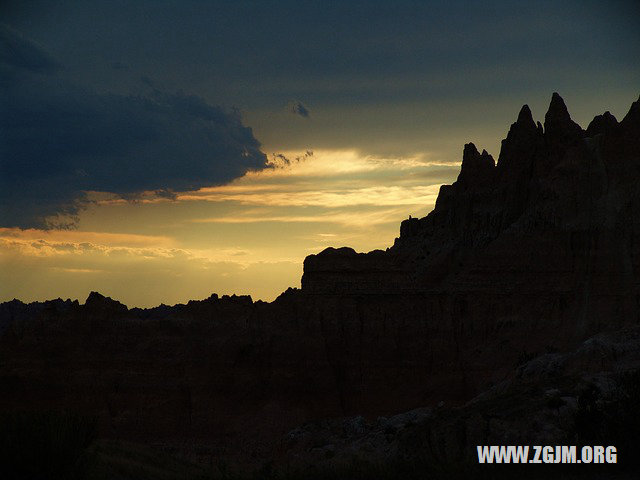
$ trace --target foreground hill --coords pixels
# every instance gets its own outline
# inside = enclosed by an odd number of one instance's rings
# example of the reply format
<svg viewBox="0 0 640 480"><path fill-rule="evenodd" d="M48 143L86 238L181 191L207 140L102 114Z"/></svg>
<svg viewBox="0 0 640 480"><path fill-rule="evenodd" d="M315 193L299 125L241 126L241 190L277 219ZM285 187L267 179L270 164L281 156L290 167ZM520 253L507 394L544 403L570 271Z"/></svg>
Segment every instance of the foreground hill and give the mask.
<svg viewBox="0 0 640 480"><path fill-rule="evenodd" d="M578 419L589 388L596 388L601 401L616 406L615 385L638 367L640 303L640 100L619 123L609 112L596 117L585 130L572 121L563 100L554 93L543 127L524 105L502 145L497 165L489 154L467 143L458 181L442 187L434 210L424 218L403 220L399 237L388 250L359 254L348 248L328 249L305 260L301 290L289 289L272 303L253 302L250 297L216 297L181 305L134 310L95 292L84 302L57 300L24 304L16 300L0 304L0 408L5 412L69 411L97 419L98 436L155 446L212 466L221 460L249 468L273 459L279 465L348 462L350 458L390 462L411 450L407 438L417 433L424 445L447 441L455 455L468 456L475 442L557 441L580 432ZM485 416L497 416L496 405L503 405L504 418L492 429ZM406 422L396 415L418 408L422 413ZM555 402L556 417L547 418L549 401Z"/></svg>

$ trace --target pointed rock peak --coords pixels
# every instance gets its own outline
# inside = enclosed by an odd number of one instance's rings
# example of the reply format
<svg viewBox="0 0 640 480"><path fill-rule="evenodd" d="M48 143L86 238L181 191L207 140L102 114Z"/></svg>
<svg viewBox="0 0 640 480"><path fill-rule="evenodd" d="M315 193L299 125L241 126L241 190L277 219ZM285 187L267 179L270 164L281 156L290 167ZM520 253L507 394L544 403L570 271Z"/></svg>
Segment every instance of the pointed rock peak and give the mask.
<svg viewBox="0 0 640 480"><path fill-rule="evenodd" d="M528 105L524 104L519 113L518 118L516 123L526 125L530 125L535 127L535 123L533 119L531 111Z"/></svg>
<svg viewBox="0 0 640 480"><path fill-rule="evenodd" d="M92 291L91 291L85 302L85 304L89 304L101 302L107 298L98 292Z"/></svg>
<svg viewBox="0 0 640 480"><path fill-rule="evenodd" d="M547 112L545 116L544 129L545 135L550 142L554 143L572 141L582 137L583 131L581 127L572 120L563 99L555 92L554 92Z"/></svg>
<svg viewBox="0 0 640 480"><path fill-rule="evenodd" d="M465 144L463 152L463 163L466 158L471 158L479 156L479 153L476 147L473 143L467 143L469 144Z"/></svg>
<svg viewBox="0 0 640 480"><path fill-rule="evenodd" d="M640 96L637 101L632 104L629 111L620 123L622 125L626 128L633 126L636 128L640 128Z"/></svg>
<svg viewBox="0 0 640 480"><path fill-rule="evenodd" d="M549 108L545 117L545 123L549 118L566 119L570 120L570 116L568 110L564 101L557 92L554 92L550 103Z"/></svg>
<svg viewBox="0 0 640 480"><path fill-rule="evenodd" d="M488 154L484 149L481 155L473 143L469 143L464 146L462 166L458 177L458 181L465 184L473 184L481 182L489 178L493 170L495 163L492 156Z"/></svg>
<svg viewBox="0 0 640 480"><path fill-rule="evenodd" d="M525 103L520 111L516 122L512 124L507 135L507 139L503 143L503 147L516 144L520 144L530 142L532 137L536 135L536 125L533 119L530 108Z"/></svg>
<svg viewBox="0 0 640 480"><path fill-rule="evenodd" d="M481 155L482 160L483 158L483 163L489 163L492 165L490 166L495 166L495 160L494 160L492 155L488 153L485 149L483 149Z"/></svg>

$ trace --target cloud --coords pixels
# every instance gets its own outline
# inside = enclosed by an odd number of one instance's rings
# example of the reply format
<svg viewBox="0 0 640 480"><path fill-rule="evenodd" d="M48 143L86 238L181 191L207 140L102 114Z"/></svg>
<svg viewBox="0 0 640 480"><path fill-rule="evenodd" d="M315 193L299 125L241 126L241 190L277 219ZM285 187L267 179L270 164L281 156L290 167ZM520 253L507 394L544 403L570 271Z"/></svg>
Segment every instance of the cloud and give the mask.
<svg viewBox="0 0 640 480"><path fill-rule="evenodd" d="M309 109L301 102L296 100L292 100L287 106L288 111L293 114L301 116L305 118L309 118L310 114Z"/></svg>
<svg viewBox="0 0 640 480"><path fill-rule="evenodd" d="M306 150L303 154L292 157L288 157L282 153L272 153L269 162L269 166L273 168L285 168L290 166L304 161L308 159L314 155L313 150Z"/></svg>
<svg viewBox="0 0 640 480"><path fill-rule="evenodd" d="M37 73L54 72L58 67L57 63L37 44L10 27L0 23L0 63L1 73L6 74L13 70L22 70Z"/></svg>
<svg viewBox="0 0 640 480"><path fill-rule="evenodd" d="M10 29L3 29L1 34L10 39L2 54L2 115L0 119L0 226L28 228L35 227L43 228L73 224L73 219L88 202L86 191L108 191L130 199L145 191L157 191L169 199L177 191L190 191L206 186L225 184L249 171L266 168L267 160L251 130L243 124L238 113L211 105L198 96L152 89L149 93L138 95L103 94L79 87L53 72L53 64L39 48Z"/></svg>
<svg viewBox="0 0 640 480"><path fill-rule="evenodd" d="M53 230L45 231L32 229L0 228L0 239L9 242L17 241L27 243L39 242L43 240L50 243L74 243L82 245L92 243L106 245L113 247L124 246L146 247L152 245L168 248L173 246L173 240L165 236L133 234L69 230Z"/></svg>
<svg viewBox="0 0 640 480"><path fill-rule="evenodd" d="M179 200L222 202L234 201L246 205L279 206L312 206L332 208L368 205L381 207L385 206L414 205L427 205L435 203L440 184L423 186L409 186L403 185L344 188L334 188L312 189L297 191L286 189L268 192L254 192L251 188L247 188L244 192L240 191L235 192L215 191L188 193L178 196Z"/></svg>
<svg viewBox="0 0 640 480"><path fill-rule="evenodd" d="M0 302L16 298L28 301L59 297L85 299L90 290L98 290L131 306L150 306L165 303L185 302L194 298L207 298L213 291L220 294L251 293L256 298L271 300L289 286L299 284L301 261L295 260L247 261L239 250L224 253L152 246L117 246L106 243L98 243L63 241L48 238L50 232L45 232L46 239L29 239L20 237L10 238L0 234L0 283L3 287L0 292ZM230 253L235 255L236 262L224 258Z"/></svg>
<svg viewBox="0 0 640 480"><path fill-rule="evenodd" d="M399 219L402 219L406 214L406 208L385 208L368 212L343 210L339 212L334 212L317 213L310 215L297 215L293 214L271 215L267 213L260 215L245 214L232 217L222 217L200 218L193 219L191 223L232 224L273 223L310 223L337 224L349 227L356 227L360 228L380 225L390 223L397 224ZM333 234L318 234L321 236L327 236L336 237Z"/></svg>

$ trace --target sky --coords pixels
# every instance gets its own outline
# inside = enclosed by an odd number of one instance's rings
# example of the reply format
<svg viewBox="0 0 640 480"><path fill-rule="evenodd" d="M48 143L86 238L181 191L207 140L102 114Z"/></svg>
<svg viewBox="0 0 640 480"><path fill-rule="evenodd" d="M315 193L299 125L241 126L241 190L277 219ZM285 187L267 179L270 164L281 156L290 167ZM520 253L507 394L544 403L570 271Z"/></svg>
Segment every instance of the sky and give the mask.
<svg viewBox="0 0 640 480"><path fill-rule="evenodd" d="M304 257L330 246L350 246L362 252L392 245L404 217L423 217L433 208L440 185L457 179L464 143L473 142L497 158L501 142L523 104L529 104L536 120L542 120L553 91L561 93L574 119L584 127L595 116L609 109L620 121L640 91L640 2L626 1L433 1L411 2L255 1L151 1L3 1L0 11L0 300L84 299L93 289L133 306L147 307L236 292L269 302L288 287L299 287Z"/></svg>

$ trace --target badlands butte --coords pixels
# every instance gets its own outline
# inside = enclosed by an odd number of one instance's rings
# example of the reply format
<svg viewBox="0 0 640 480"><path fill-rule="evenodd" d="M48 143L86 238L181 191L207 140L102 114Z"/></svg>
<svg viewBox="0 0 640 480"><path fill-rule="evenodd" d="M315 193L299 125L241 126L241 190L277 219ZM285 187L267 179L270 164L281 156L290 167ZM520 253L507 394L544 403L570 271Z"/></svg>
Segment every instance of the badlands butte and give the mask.
<svg viewBox="0 0 640 480"><path fill-rule="evenodd" d="M536 122L525 104L503 140L498 160L470 143L465 146L458 181L441 187L434 210L425 217L403 220L395 243L387 249L360 254L349 248L331 248L305 258L301 289L289 289L269 304L246 296L216 296L182 305L133 309L93 291L84 303L62 299L25 304L17 300L0 304L0 410L6 413L65 412L95 420L96 440L91 444L106 466L105 445L142 445L223 476L228 469L270 471L312 468L351 468L355 465L471 465L481 444L598 444L618 446L621 464L639 456L640 448L630 435L639 428L640 386L637 373L640 356L640 99L620 122L609 112L596 116L586 129L573 122L562 98L554 92L543 124Z"/></svg>

